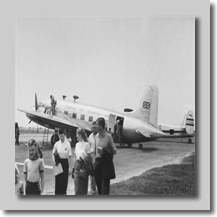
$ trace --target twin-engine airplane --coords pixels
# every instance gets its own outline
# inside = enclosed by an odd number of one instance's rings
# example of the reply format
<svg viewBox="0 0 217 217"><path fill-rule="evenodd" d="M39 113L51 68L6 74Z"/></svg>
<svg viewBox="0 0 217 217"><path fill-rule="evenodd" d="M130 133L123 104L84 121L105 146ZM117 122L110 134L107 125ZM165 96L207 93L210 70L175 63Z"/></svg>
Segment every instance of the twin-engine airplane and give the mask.
<svg viewBox="0 0 217 217"><path fill-rule="evenodd" d="M128 144L129 148L134 143L138 143L155 140L165 135L163 131L158 128L158 86L151 84L146 87L143 96L139 104L138 108L131 112L118 112L93 106L91 106L73 101L66 100L64 95L63 99L56 99L57 103L54 114L51 113L51 103L49 98L38 103L36 93L35 96L35 109L29 110L31 111L17 109L20 111L26 113L26 116L32 121L47 128L57 130L61 128L66 129L73 141L75 141L76 129L79 127L85 129L89 135L91 131L91 123L100 117L104 117L106 121L107 129L111 128L111 133L114 133L115 125L118 119L122 127L121 136L117 141L114 137L114 141L123 144ZM53 145L59 139L56 133L51 136L51 144ZM139 148L142 148L142 144L139 144Z"/></svg>
<svg viewBox="0 0 217 217"><path fill-rule="evenodd" d="M194 115L192 110L189 110L187 114L184 116L184 120L182 126L180 126L180 127L163 124L159 124L159 129L163 131L166 134L162 137L165 138L188 138L188 143L191 143L192 141L192 139L190 138L195 136L194 127Z"/></svg>

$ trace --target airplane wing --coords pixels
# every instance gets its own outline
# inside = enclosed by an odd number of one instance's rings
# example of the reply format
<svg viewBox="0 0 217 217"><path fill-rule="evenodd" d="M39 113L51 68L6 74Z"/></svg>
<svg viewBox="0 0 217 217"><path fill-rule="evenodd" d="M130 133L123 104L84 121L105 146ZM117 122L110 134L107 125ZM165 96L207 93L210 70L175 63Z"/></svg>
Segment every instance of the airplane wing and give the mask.
<svg viewBox="0 0 217 217"><path fill-rule="evenodd" d="M52 115L41 113L34 111L27 111L18 109L18 110L27 114L27 115L35 117L41 119L45 122L52 122L53 125L57 125L62 124L60 125L65 125L68 127L82 128L86 130L91 131L91 123L88 123L88 122L73 118L69 118L68 116L61 112L62 111L57 110L57 114L56 115Z"/></svg>
<svg viewBox="0 0 217 217"><path fill-rule="evenodd" d="M142 128L139 128L135 130L138 134L141 134L146 137L151 137L149 133Z"/></svg>

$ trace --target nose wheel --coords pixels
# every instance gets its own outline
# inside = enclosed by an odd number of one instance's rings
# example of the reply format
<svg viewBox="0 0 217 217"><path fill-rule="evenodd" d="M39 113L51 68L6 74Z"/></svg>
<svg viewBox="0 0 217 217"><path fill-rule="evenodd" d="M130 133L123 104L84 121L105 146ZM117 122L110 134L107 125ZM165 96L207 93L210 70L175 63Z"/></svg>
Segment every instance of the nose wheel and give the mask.
<svg viewBox="0 0 217 217"><path fill-rule="evenodd" d="M192 143L192 139L188 139L188 143Z"/></svg>
<svg viewBox="0 0 217 217"><path fill-rule="evenodd" d="M141 144L139 144L139 149L143 149L143 145Z"/></svg>

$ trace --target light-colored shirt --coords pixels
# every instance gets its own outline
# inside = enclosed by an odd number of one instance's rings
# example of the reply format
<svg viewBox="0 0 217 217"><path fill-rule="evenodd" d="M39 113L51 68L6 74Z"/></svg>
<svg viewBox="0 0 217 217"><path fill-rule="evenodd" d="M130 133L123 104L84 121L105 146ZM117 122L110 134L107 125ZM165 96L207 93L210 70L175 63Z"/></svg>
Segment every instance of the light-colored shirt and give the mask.
<svg viewBox="0 0 217 217"><path fill-rule="evenodd" d="M27 173L27 181L32 182L36 182L40 180L40 173L44 171L44 164L43 159L39 158L38 159L33 161L28 158L24 161L24 165L23 172L26 173Z"/></svg>
<svg viewBox="0 0 217 217"><path fill-rule="evenodd" d="M90 143L91 152L95 154L96 154L96 135L92 133L89 137L88 139L89 145Z"/></svg>
<svg viewBox="0 0 217 217"><path fill-rule="evenodd" d="M104 149L108 151L112 156L116 154L117 149L113 141L113 139L111 135L107 132L105 132L102 137L101 135L100 137L99 132L96 136L96 158L97 158L102 156L97 152L97 148L99 147Z"/></svg>
<svg viewBox="0 0 217 217"><path fill-rule="evenodd" d="M87 154L91 152L90 145L88 142L81 141L81 142L76 143L75 150L76 160L80 159L80 158L84 159L88 156L89 155Z"/></svg>
<svg viewBox="0 0 217 217"><path fill-rule="evenodd" d="M63 159L68 159L72 154L70 143L65 139L66 140L62 143L60 139L59 141L55 143L52 153L54 154L57 150L57 154L58 153L60 158Z"/></svg>

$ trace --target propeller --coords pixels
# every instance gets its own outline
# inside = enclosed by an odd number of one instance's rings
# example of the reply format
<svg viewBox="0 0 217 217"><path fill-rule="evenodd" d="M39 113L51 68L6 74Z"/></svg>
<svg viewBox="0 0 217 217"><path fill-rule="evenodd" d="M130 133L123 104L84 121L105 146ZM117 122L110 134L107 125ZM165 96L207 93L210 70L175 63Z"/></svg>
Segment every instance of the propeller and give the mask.
<svg viewBox="0 0 217 217"><path fill-rule="evenodd" d="M37 112L38 108L37 96L35 92L35 109Z"/></svg>

